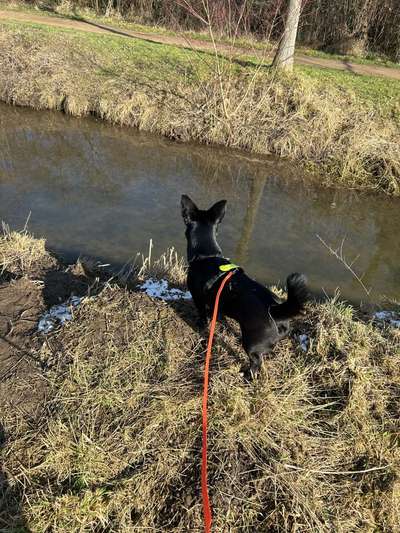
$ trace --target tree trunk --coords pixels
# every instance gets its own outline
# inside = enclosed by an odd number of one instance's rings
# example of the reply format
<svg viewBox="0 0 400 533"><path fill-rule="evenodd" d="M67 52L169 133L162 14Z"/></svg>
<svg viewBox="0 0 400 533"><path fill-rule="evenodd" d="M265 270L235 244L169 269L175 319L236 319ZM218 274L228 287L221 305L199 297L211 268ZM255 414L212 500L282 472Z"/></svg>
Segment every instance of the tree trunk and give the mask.
<svg viewBox="0 0 400 533"><path fill-rule="evenodd" d="M282 37L276 54L273 61L273 67L289 70L293 70L294 56L295 46L302 2L301 0L289 0L289 4L284 32Z"/></svg>

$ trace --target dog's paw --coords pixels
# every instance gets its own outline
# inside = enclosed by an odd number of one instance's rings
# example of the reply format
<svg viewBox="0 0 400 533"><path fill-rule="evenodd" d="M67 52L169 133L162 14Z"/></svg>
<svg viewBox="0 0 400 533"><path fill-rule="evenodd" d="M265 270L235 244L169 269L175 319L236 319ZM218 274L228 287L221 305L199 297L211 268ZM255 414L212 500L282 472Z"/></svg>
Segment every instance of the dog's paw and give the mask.
<svg viewBox="0 0 400 533"><path fill-rule="evenodd" d="M244 382L248 384L251 384L257 376L257 374L253 372L251 368L249 367L250 368L242 369L239 374L243 379Z"/></svg>
<svg viewBox="0 0 400 533"><path fill-rule="evenodd" d="M196 322L197 325L200 330L203 330L207 328L209 323L209 321L207 317L199 317Z"/></svg>

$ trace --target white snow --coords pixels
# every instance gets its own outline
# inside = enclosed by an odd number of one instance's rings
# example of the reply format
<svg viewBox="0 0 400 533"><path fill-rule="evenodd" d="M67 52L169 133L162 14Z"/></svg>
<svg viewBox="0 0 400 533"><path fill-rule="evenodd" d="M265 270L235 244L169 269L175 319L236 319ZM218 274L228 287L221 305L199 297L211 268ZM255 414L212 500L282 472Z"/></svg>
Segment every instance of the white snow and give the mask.
<svg viewBox="0 0 400 533"><path fill-rule="evenodd" d="M83 298L72 296L66 302L52 306L40 319L38 325L38 330L42 333L46 334L53 330L58 324L62 325L73 318L72 313L72 309L80 304ZM186 292L176 288L169 288L167 280L155 280L150 278L143 283L139 288L145 291L149 296L167 301L171 300L186 299L191 299L191 294L187 290Z"/></svg>
<svg viewBox="0 0 400 533"><path fill-rule="evenodd" d="M374 313L374 315L373 315L376 320L381 321L388 323L392 326L398 328L400 328L400 318L392 311L381 311Z"/></svg>
<svg viewBox="0 0 400 533"><path fill-rule="evenodd" d="M305 352L307 352L309 347L309 339L308 335L304 334L300 334L302 335L299 335L299 340L301 349Z"/></svg>
<svg viewBox="0 0 400 533"><path fill-rule="evenodd" d="M143 290L147 294L152 297L161 299L166 301L182 299L191 299L191 295L190 292L181 290L176 288L168 288L168 280L155 280L150 278L144 282L139 288Z"/></svg>
<svg viewBox="0 0 400 533"><path fill-rule="evenodd" d="M53 330L56 325L60 324L62 325L66 322L72 319L72 308L78 306L82 300L82 298L75 296L71 296L66 302L52 306L42 317L39 321L38 326L38 331L46 334Z"/></svg>

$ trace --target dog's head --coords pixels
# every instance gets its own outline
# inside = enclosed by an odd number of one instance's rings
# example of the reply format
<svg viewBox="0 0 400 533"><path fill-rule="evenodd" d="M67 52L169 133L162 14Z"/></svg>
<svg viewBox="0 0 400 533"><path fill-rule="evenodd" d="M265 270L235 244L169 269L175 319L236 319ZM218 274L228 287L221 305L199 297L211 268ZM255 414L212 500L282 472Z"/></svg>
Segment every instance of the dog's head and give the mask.
<svg viewBox="0 0 400 533"><path fill-rule="evenodd" d="M207 210L200 210L192 200L186 195L182 195L181 200L181 211L184 222L186 226L187 249L188 261L195 259L196 257L209 256L221 256L222 252L216 240L218 226L225 214L226 206L226 200L222 200L216 203Z"/></svg>

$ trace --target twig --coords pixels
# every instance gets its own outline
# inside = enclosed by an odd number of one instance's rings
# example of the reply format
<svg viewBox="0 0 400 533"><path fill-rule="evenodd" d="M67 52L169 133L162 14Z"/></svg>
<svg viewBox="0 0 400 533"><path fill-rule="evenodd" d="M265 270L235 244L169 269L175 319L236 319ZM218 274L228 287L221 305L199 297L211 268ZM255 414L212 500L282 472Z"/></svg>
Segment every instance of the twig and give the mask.
<svg viewBox="0 0 400 533"><path fill-rule="evenodd" d="M350 272L358 282L364 290L369 297L371 292L371 288L367 288L360 277L355 272L352 267L356 261L359 257L358 255L350 264L344 256L343 248L345 239L343 239L339 248L335 250L324 241L320 236L321 235L316 234L316 236L320 241L328 250L331 254L335 256Z"/></svg>
<svg viewBox="0 0 400 533"><path fill-rule="evenodd" d="M313 473L329 475L345 475L360 474L387 469L390 466L388 465L376 467L372 467L364 470L344 471L327 471L311 469L308 469L296 466L295 465L283 464L284 467L290 469L309 472Z"/></svg>
<svg viewBox="0 0 400 533"><path fill-rule="evenodd" d="M31 215L31 211L30 210L26 220L24 227L22 232L25 233L27 229L27 227L29 223Z"/></svg>
<svg viewBox="0 0 400 533"><path fill-rule="evenodd" d="M0 382L3 382L19 365L25 358L27 353L23 353L17 360L17 361L10 365L0 376ZM2 337L3 341L10 342L8 341Z"/></svg>

